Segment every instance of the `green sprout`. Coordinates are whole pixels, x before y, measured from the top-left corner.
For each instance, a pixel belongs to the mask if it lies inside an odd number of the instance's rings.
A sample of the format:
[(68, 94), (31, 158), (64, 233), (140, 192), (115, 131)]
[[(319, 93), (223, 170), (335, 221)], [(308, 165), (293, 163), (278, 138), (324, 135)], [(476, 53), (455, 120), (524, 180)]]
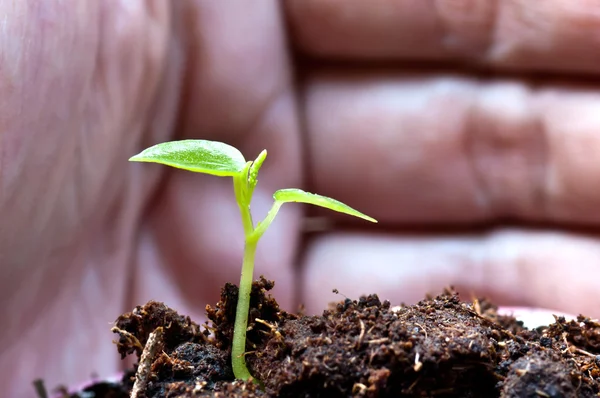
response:
[(283, 204), (289, 202), (307, 203), (361, 218), (373, 222), (378, 221), (334, 199), (306, 192), (299, 189), (282, 189), (275, 192), (273, 205), (264, 220), (254, 226), (250, 210), (250, 206), (254, 190), (258, 182), (258, 173), (267, 155), (266, 149), (262, 151), (254, 161), (247, 161), (239, 150), (225, 143), (205, 140), (182, 140), (157, 144), (130, 158), (129, 161), (157, 163), (194, 172), (203, 173), (223, 177), (232, 177), (235, 196), (241, 215), (245, 237), (245, 245), (232, 345), (232, 367), (236, 379), (248, 380), (252, 377), (246, 365), (245, 357), (246, 337), (255, 255), (258, 242), (272, 222)]

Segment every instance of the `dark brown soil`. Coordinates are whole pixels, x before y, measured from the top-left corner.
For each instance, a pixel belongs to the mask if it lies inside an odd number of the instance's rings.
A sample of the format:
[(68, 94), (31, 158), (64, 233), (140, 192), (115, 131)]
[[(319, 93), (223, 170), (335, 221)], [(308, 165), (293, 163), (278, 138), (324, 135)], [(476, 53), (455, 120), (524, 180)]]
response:
[[(275, 300), (265, 292), (273, 288), (273, 282), (262, 279), (254, 283), (248, 336), (247, 361), (252, 374), (265, 385), (261, 388), (255, 383), (234, 382), (230, 362), (230, 347), (238, 287), (228, 283), (222, 290), (221, 301), (214, 307), (206, 306), (210, 323), (202, 327), (158, 302), (151, 302), (119, 317), (113, 330), (119, 337), (116, 348), (122, 357), (135, 353), (139, 360), (152, 332), (162, 327), (162, 334), (154, 354), (147, 363), (148, 377), (139, 397), (435, 397), (600, 397), (600, 324), (585, 317), (570, 322), (558, 317), (553, 325), (528, 331), (512, 317), (498, 315), (494, 306), (482, 300), (471, 303), (461, 302), (457, 294), (451, 291), (411, 306), (393, 306), (373, 295), (354, 301), (347, 299), (318, 316), (293, 315), (280, 310)], [(71, 398), (129, 398), (139, 364), (119, 384), (100, 383), (90, 387), (88, 392), (67, 396)]]

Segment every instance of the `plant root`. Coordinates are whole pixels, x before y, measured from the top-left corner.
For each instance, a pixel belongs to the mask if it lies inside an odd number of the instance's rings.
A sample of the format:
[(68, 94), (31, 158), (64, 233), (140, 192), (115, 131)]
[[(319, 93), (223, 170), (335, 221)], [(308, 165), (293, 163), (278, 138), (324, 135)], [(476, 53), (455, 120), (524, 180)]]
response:
[(138, 355), (142, 353), (144, 348), (137, 337), (131, 333), (125, 330), (119, 328), (115, 326), (111, 328), (111, 332), (116, 333), (123, 337), (135, 348)]
[(158, 327), (150, 335), (141, 355), (135, 378), (135, 382), (132, 389), (130, 397), (133, 398), (141, 398), (141, 394), (146, 387), (151, 370), (152, 363), (159, 349), (162, 349), (164, 331), (163, 327)]

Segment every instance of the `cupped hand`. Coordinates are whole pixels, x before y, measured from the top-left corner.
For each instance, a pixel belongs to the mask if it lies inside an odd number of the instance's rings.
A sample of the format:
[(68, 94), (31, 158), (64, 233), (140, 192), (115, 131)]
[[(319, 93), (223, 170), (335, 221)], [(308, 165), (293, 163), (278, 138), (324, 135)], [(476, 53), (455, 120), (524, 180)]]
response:
[(155, 298), (202, 321), (204, 304), (216, 302), (222, 283), (239, 281), (243, 237), (230, 180), (148, 165), (127, 163), (129, 157), (150, 144), (173, 139), (200, 138), (229, 142), (252, 159), (265, 147), (269, 152), (252, 205), (257, 220), (268, 211), (274, 189), (296, 186), (336, 198), (380, 220), (378, 226), (292, 204), (285, 206), (260, 243), (255, 273), (276, 280), (275, 294), (284, 308), (294, 311), (301, 302), (315, 314), (336, 298), (333, 288), (350, 297), (373, 292), (394, 302), (412, 302), (451, 284), (468, 295), (489, 295), (505, 305), (522, 305), (599, 316), (600, 242), (598, 238), (600, 182), (600, 92), (597, 85), (600, 8), (588, 2), (467, 1), (453, 2), (302, 0), (248, 2), (34, 2), (1, 2), (4, 21), (0, 35), (0, 305), (0, 396), (31, 397), (30, 381), (43, 376), (48, 386), (85, 380), (91, 375), (107, 376), (122, 366), (111, 343), (110, 322), (133, 306)]

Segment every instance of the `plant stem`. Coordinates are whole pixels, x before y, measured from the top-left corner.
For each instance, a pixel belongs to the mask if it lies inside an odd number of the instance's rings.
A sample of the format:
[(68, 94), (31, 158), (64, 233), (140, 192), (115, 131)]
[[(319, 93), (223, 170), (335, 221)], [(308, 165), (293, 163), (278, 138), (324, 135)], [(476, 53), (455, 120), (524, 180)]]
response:
[(246, 173), (244, 173), (239, 177), (234, 179), (234, 189), (243, 224), (245, 237), (245, 244), (243, 262), (238, 294), (238, 298), (232, 345), (232, 367), (234, 375), (236, 379), (249, 380), (252, 376), (246, 365), (245, 357), (246, 341), (251, 292), (252, 288), (254, 264), (256, 251), (258, 242), (268, 227), (274, 219), (283, 203), (276, 200), (272, 207), (263, 221), (254, 228), (250, 208), (251, 194), (253, 187), (244, 184), (248, 184)]
[(253, 236), (256, 240), (260, 239), (267, 229), (271, 224), (278, 213), (283, 203), (279, 201), (275, 201), (272, 206), (264, 220), (258, 223), (256, 227), (253, 232)]
[(254, 236), (254, 228), (249, 204), (250, 198), (245, 198), (243, 193), (245, 188), (243, 184), (247, 184), (246, 174), (240, 178), (234, 178), (234, 188), (244, 228), (245, 240), (245, 244), (243, 262), (238, 294), (238, 299), (232, 345), (232, 368), (236, 379), (247, 380), (252, 377), (246, 365), (245, 355), (247, 326), (253, 277), (254, 262), (256, 250), (258, 242), (258, 238)]
[(250, 210), (250, 204), (251, 198), (245, 198), (244, 193), (246, 190), (245, 185), (247, 182), (245, 177), (235, 177), (234, 180), (234, 191), (236, 199), (240, 212), (242, 220), (245, 235), (246, 239), (253, 233), (254, 227), (252, 217)]
[(254, 259), (258, 241), (253, 239), (246, 240), (241, 277), (240, 281), (234, 328), (234, 332), (232, 344), (232, 368), (236, 379), (248, 380), (251, 376), (245, 361), (246, 336), (251, 293), (253, 277)]

